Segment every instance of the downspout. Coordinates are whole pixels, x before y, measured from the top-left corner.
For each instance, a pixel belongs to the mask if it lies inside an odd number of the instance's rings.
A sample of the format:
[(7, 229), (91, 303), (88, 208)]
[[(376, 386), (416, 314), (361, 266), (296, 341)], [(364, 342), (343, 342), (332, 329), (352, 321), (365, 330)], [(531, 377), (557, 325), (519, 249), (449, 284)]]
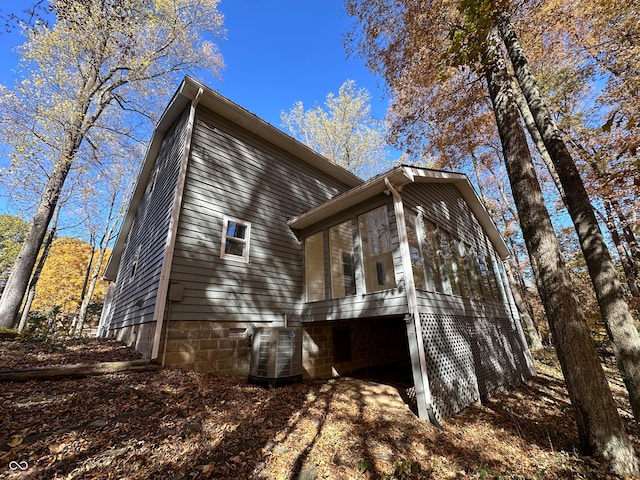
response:
[(163, 259), (158, 290), (153, 318), (155, 319), (156, 323), (152, 348), (151, 359), (155, 361), (158, 357), (162, 334), (162, 330), (171, 268), (176, 239), (180, 213), (190, 151), (196, 109), (204, 89), (200, 88), (194, 98), (191, 102), (190, 111), (186, 132), (186, 139), (181, 161), (180, 169), (175, 191), (171, 217), (166, 240), (165, 253)]
[[(420, 320), (417, 296), (413, 275), (411, 256), (408, 243), (408, 237), (405, 220), (403, 202), (399, 193), (393, 186), (386, 176), (384, 182), (393, 198), (395, 216), (398, 233), (400, 250), (404, 275), (409, 314), (409, 320), (407, 326), (412, 322), (415, 329), (417, 356), (419, 360), (421, 385), (417, 385), (414, 379), (419, 417), (429, 419), (436, 427), (441, 428), (434, 412), (428, 378), (424, 345)], [(411, 341), (409, 347), (411, 351)]]

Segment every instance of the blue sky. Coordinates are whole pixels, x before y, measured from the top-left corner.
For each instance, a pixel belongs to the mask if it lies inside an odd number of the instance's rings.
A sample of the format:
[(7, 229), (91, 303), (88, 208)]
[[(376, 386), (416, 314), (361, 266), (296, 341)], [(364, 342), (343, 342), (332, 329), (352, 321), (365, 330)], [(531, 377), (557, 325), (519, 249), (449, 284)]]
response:
[[(358, 87), (365, 88), (372, 94), (372, 111), (375, 118), (383, 119), (388, 104), (377, 79), (371, 76), (361, 60), (347, 57), (343, 43), (345, 34), (354, 21), (346, 14), (342, 0), (222, 0), (218, 8), (225, 16), (226, 40), (218, 42), (226, 64), (220, 81), (212, 77), (198, 79), (248, 110), (274, 125), (280, 127), (280, 111), (289, 110), (296, 101), (301, 100), (307, 108), (322, 103), (329, 92), (336, 92), (346, 79), (355, 80)], [(0, 83), (9, 86), (13, 83), (13, 74), (17, 61), (13, 48), (23, 41), (18, 33), (7, 34), (3, 30), (0, 36)], [(28, 2), (21, 0), (3, 0), (0, 4), (1, 14), (21, 11)]]
[[(368, 72), (363, 61), (357, 58), (347, 58), (344, 42), (344, 37), (353, 22), (344, 9), (343, 0), (222, 0), (217, 8), (225, 15), (226, 39), (217, 41), (226, 65), (219, 80), (212, 75), (195, 77), (236, 103), (275, 126), (281, 128), (280, 114), (282, 110), (288, 111), (296, 101), (302, 101), (307, 109), (324, 102), (328, 92), (337, 93), (340, 86), (348, 79), (355, 80), (358, 87), (367, 89), (371, 94), (372, 115), (380, 120), (385, 116), (387, 104), (381, 83)], [(24, 41), (19, 31), (6, 32), (3, 28), (0, 32), (0, 83), (10, 88), (13, 84), (18, 59), (14, 49)], [(1, 0), (0, 15), (19, 13), (32, 2), (24, 0)], [(0, 212), (15, 213), (6, 192), (0, 191)], [(6, 165), (6, 158), (0, 158), (0, 166)], [(0, 154), (4, 149), (0, 145)]]
[(347, 57), (344, 45), (344, 35), (350, 27), (353, 21), (345, 12), (342, 0), (222, 0), (219, 9), (224, 13), (228, 39), (220, 44), (227, 66), (223, 74), (222, 82), (211, 82), (210, 85), (224, 95), (276, 126), (280, 126), (280, 110), (288, 110), (298, 99), (311, 108), (316, 102), (322, 104), (328, 92), (336, 92), (345, 80), (350, 79), (371, 92), (373, 115), (383, 119), (387, 104), (377, 80), (371, 76), (361, 60)]

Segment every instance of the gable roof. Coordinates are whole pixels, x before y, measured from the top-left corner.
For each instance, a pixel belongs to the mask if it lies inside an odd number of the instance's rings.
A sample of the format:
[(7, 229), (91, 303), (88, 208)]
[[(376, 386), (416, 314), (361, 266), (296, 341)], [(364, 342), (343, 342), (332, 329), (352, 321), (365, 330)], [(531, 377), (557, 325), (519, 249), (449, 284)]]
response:
[(127, 238), (138, 208), (143, 198), (147, 183), (152, 172), (165, 134), (183, 111), (197, 97), (199, 90), (203, 90), (198, 103), (213, 111), (224, 118), (287, 152), (350, 187), (362, 184), (363, 180), (342, 167), (335, 164), (303, 144), (242, 107), (190, 77), (186, 75), (156, 125), (139, 174), (138, 179), (109, 261), (103, 276), (110, 281), (115, 279)]
[(298, 229), (303, 229), (326, 219), (356, 204), (367, 200), (381, 193), (389, 191), (385, 180), (389, 181), (393, 187), (399, 189), (410, 183), (447, 183), (455, 186), (477, 219), (499, 255), (503, 259), (507, 258), (510, 253), (496, 226), (465, 174), (402, 165), (397, 167), (345, 192), (318, 206), (294, 218), (290, 219), (288, 223), (291, 228)]

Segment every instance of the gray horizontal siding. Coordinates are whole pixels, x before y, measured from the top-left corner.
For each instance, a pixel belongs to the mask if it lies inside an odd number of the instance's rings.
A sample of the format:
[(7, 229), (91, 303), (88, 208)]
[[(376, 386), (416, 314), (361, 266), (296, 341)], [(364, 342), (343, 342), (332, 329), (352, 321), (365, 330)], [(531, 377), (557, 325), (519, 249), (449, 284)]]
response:
[[(281, 322), (297, 314), (302, 296), (302, 245), (287, 224), (287, 220), (345, 191), (348, 187), (246, 131), (220, 118), (213, 112), (200, 108), (197, 113), (171, 275), (171, 280), (182, 284), (185, 288), (183, 300), (172, 304), (171, 320), (197, 321), (202, 320), (268, 322)], [(251, 222), (249, 263), (219, 258), (224, 215)]]
[[(111, 313), (110, 328), (117, 328), (129, 325), (153, 321), (154, 308), (164, 253), (178, 175), (185, 142), (188, 113), (188, 108), (166, 133), (156, 164), (157, 172), (154, 189), (149, 185), (136, 213), (135, 219), (129, 234), (119, 267)], [(139, 254), (135, 277), (131, 278), (131, 265), (139, 250)]]
[(479, 301), (435, 292), (417, 291), (417, 297), (419, 310), (423, 313), (445, 314), (469, 316), (482, 316), (498, 318), (510, 318), (510, 312), (505, 304), (501, 302), (493, 300), (489, 300)]
[(403, 315), (408, 313), (407, 298), (403, 290), (399, 289), (394, 289), (370, 294), (350, 296), (342, 298), (304, 304), (299, 318), (303, 322), (328, 321)]

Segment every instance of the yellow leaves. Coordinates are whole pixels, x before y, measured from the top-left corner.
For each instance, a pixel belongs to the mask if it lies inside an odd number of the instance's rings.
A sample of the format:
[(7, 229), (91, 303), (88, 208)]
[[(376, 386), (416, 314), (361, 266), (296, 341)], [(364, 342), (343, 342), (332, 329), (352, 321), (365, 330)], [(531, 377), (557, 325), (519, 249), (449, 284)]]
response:
[(14, 436), (7, 444), (10, 448), (14, 448), (22, 444), (24, 437), (20, 436)]
[[(36, 295), (33, 305), (33, 309), (43, 312), (49, 312), (56, 309), (62, 314), (72, 314), (76, 312), (79, 306), (81, 293), (91, 252), (90, 245), (74, 238), (63, 237), (54, 241), (37, 286)], [(104, 294), (106, 286), (105, 281), (99, 280), (93, 297), (94, 301), (99, 301)]]

